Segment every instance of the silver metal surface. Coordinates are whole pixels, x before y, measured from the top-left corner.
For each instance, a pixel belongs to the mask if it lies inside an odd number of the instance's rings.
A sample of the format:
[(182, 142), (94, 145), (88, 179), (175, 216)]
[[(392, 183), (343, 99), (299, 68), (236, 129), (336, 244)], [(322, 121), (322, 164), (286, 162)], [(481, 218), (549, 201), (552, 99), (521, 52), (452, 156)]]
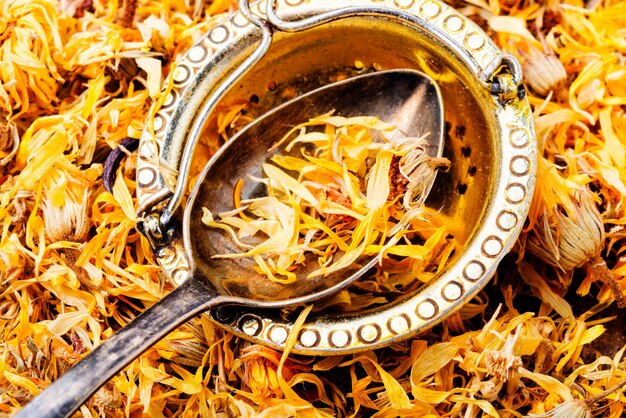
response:
[(183, 198), (188, 181), (191, 163), (198, 139), (210, 113), (219, 101), (246, 72), (265, 55), (272, 41), (272, 28), (265, 20), (258, 17), (251, 12), (248, 0), (239, 0), (240, 10), (246, 19), (261, 30), (262, 36), (260, 43), (250, 56), (239, 65), (233, 71), (214, 92), (199, 112), (189, 133), (180, 162), (179, 175), (175, 190), (169, 199), (167, 206), (161, 212), (160, 220), (161, 228), (167, 227), (173, 214), (179, 206)]
[[(457, 244), (454, 255), (425, 285), (386, 298), (386, 303), (358, 310), (342, 309), (331, 312), (319, 305), (308, 316), (298, 336), (293, 352), (312, 355), (346, 354), (388, 345), (427, 329), (460, 311), (489, 281), (500, 262), (513, 245), (523, 225), (533, 193), (537, 152), (531, 111), (523, 89), (518, 87), (521, 76), (515, 61), (509, 61), (477, 25), (439, 0), (279, 0), (276, 13), (284, 22), (300, 22), (352, 8), (359, 13), (294, 32), (277, 32), (266, 55), (238, 81), (220, 102), (220, 107), (247, 101), (253, 94), (260, 98), (258, 105), (249, 107), (270, 109), (282, 100), (282, 92), (293, 91), (297, 95), (329, 82), (327, 74), (342, 73), (357, 60), (369, 68), (412, 68), (426, 73), (438, 83), (444, 100), (446, 125), (445, 154), (452, 162), (449, 172), (440, 174), (428, 204), (438, 212), (437, 224), (445, 224)], [(140, 145), (137, 171), (140, 212), (163, 200), (175, 186), (169, 173), (179, 168), (181, 154), (198, 111), (232, 71), (258, 46), (262, 32), (237, 12), (217, 20), (209, 32), (180, 59), (171, 75), (173, 88), (164, 92), (167, 98), (164, 105), (153, 109)], [(280, 349), (286, 344), (282, 337), (294, 328), (291, 320), (281, 310), (234, 309), (228, 316), (211, 310), (210, 316), (219, 324), (239, 336)], [(181, 240), (176, 234), (168, 246), (155, 249), (158, 259), (166, 274), (177, 284), (184, 283), (190, 272), (190, 260)], [(251, 10), (260, 17), (266, 16), (267, 4), (261, 1), (251, 4)], [(219, 108), (210, 113), (205, 134), (213, 132)], [(201, 166), (208, 157), (204, 152), (196, 152), (192, 159)], [(279, 87), (275, 92), (266, 88), (269, 84)]]

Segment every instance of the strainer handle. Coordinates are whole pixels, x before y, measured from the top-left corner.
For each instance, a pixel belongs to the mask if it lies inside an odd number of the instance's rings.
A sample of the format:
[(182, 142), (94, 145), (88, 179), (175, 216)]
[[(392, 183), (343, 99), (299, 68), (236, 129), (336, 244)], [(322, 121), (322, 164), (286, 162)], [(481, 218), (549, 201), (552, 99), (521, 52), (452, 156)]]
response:
[(178, 326), (216, 304), (224, 302), (223, 297), (218, 296), (212, 287), (204, 283), (204, 280), (191, 277), (161, 300), (121, 329), (72, 367), (14, 415), (14, 418), (52, 418), (69, 417), (102, 386), (142, 353)]

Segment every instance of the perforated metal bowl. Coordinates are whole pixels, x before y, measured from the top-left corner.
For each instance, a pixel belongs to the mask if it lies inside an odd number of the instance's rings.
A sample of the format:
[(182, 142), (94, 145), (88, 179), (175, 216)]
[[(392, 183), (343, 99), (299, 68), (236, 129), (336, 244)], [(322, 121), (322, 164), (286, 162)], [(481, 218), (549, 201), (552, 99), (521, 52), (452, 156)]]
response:
[[(444, 101), (447, 134), (444, 155), (453, 162), (450, 171), (439, 176), (428, 203), (437, 208), (460, 246), (446, 268), (427, 284), (377, 308), (344, 314), (311, 313), (302, 329), (294, 351), (305, 354), (341, 354), (379, 347), (406, 338), (432, 326), (460, 308), (486, 285), (501, 260), (516, 240), (528, 211), (533, 189), (536, 164), (536, 145), (530, 110), (515, 62), (502, 55), (481, 29), (448, 6), (436, 0), (291, 0), (278, 2), (277, 14), (286, 21), (299, 21), (351, 10), (345, 17), (290, 33), (276, 32), (267, 52), (236, 84), (224, 86), (225, 80), (252, 54), (263, 33), (240, 12), (224, 17), (184, 55), (170, 75), (171, 87), (162, 105), (149, 120), (141, 139), (137, 172), (140, 213), (162, 210), (165, 201), (172, 193), (171, 172), (192, 156), (183, 152), (193, 126), (201, 122), (202, 111), (221, 89), (228, 92), (220, 98), (220, 103), (248, 100), (253, 95), (259, 97), (258, 113), (273, 106), (285, 97), (276, 93), (288, 87), (297, 94), (329, 81), (329, 75), (344, 71), (359, 61), (367, 68), (413, 68), (426, 73), (438, 82)], [(292, 326), (289, 315), (273, 310), (246, 311), (242, 309), (224, 314), (209, 313), (214, 320), (237, 335), (274, 347), (282, 347)], [(166, 274), (176, 283), (182, 282), (188, 275), (188, 263), (180, 240), (175, 237), (164, 246), (155, 243), (155, 252)], [(266, 2), (257, 2), (250, 7), (257, 15), (265, 16)], [(194, 165), (202, 165), (210, 156), (197, 152), (193, 155)]]

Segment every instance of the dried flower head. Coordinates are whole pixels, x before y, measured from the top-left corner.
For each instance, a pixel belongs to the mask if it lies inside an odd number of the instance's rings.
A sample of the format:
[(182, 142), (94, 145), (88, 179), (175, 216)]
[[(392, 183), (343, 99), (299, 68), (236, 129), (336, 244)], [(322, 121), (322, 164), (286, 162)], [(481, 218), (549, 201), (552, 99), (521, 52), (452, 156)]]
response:
[(501, 350), (485, 350), (485, 355), (484, 359), (489, 375), (494, 376), (498, 382), (505, 381), (512, 377), (522, 365), (522, 361), (520, 357), (514, 354), (514, 347), (521, 334), (522, 325), (520, 324), (513, 335), (509, 335), (506, 340), (504, 345)]
[(110, 416), (125, 416), (122, 414), (118, 415), (115, 411), (119, 412), (122, 405), (122, 395), (113, 382), (108, 382), (94, 394), (92, 402), (96, 406), (103, 412), (103, 415)]
[(586, 397), (586, 399), (571, 399), (564, 402), (547, 412), (542, 414), (529, 414), (528, 418), (591, 418), (601, 414), (601, 410), (606, 409), (603, 407), (597, 408), (593, 408), (594, 404), (602, 400), (611, 394), (623, 388), (626, 384), (626, 379), (619, 382), (613, 386), (593, 396)]
[(564, 271), (569, 271), (585, 265), (600, 253), (604, 244), (605, 235), (603, 223), (599, 212), (592, 199), (591, 193), (584, 189), (577, 193), (573, 200), (576, 208), (576, 212), (573, 218), (557, 210), (551, 220), (545, 213), (538, 222), (536, 228), (528, 239), (526, 248), (545, 262)]
[(593, 414), (590, 409), (588, 404), (584, 400), (578, 399), (572, 399), (574, 400), (567, 401), (559, 405), (553, 409), (543, 414), (530, 414), (526, 417), (533, 418), (592, 418)]
[(10, 162), (13, 157), (17, 152), (20, 144), (19, 137), (16, 125), (12, 121), (7, 122), (0, 120), (0, 166), (3, 166)]
[(69, 192), (63, 205), (57, 205), (49, 199), (44, 199), (42, 205), (46, 235), (51, 242), (66, 241), (82, 242), (86, 239), (89, 228), (88, 207), (89, 209), (89, 189), (84, 189), (83, 193), (77, 196)]
[[(402, 179), (401, 182), (404, 187), (401, 187), (403, 196), (402, 200), (403, 206), (406, 210), (417, 208), (423, 204), (434, 181), (437, 171), (442, 170), (447, 170), (450, 165), (450, 161), (445, 158), (437, 158), (429, 156), (427, 152), (428, 142), (425, 137), (417, 138), (409, 137), (395, 141), (394, 145), (403, 155), (399, 160), (398, 169)], [(397, 178), (391, 177), (393, 183)]]
[(562, 64), (557, 56), (551, 51), (543, 52), (531, 46), (529, 52), (521, 53), (525, 59), (522, 66), (523, 68), (525, 80), (532, 89), (537, 93), (544, 96), (563, 85), (567, 78), (567, 74)]
[(592, 277), (601, 281), (610, 288), (619, 307), (626, 307), (626, 299), (620, 285), (602, 257), (601, 252), (604, 247), (605, 237), (604, 225), (598, 209), (592, 199), (591, 193), (586, 189), (582, 189), (576, 195), (573, 200), (576, 210), (575, 214), (569, 216), (557, 210), (554, 215), (552, 224), (545, 213), (537, 224), (537, 228), (531, 234), (526, 244), (526, 248), (546, 263), (563, 271), (571, 271), (576, 268), (587, 266)]

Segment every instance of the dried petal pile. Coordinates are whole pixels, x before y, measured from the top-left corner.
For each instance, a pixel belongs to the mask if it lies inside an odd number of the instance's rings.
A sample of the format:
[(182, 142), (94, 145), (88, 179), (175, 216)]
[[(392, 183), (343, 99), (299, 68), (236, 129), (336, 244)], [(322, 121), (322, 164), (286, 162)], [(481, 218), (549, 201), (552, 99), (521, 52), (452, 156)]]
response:
[[(382, 349), (349, 356), (310, 358), (280, 353), (236, 338), (202, 317), (177, 329), (102, 388), (80, 412), (85, 416), (376, 416), (380, 417), (415, 416), (623, 416), (626, 403), (623, 322), (610, 314), (610, 303), (623, 303), (626, 272), (626, 212), (626, 59), (626, 1), (595, 1), (469, 0), (452, 5), (483, 26), (502, 49), (517, 56), (524, 63), (540, 148), (538, 183), (526, 231), (486, 291), (429, 334)], [(172, 62), (210, 27), (215, 15), (233, 8), (229, 0), (202, 1), (0, 0), (0, 415), (10, 415), (85, 354), (168, 291), (145, 237), (136, 232), (134, 159), (126, 158), (110, 194), (101, 184), (105, 154), (126, 137), (138, 137), (146, 115)], [(220, 127), (238, 118), (239, 108), (224, 109)], [(611, 333), (610, 344), (603, 342), (603, 333)], [(292, 333), (286, 346), (296, 343)], [(305, 320), (306, 309), (295, 326)]]
[[(291, 129), (272, 149), (289, 139), (294, 132), (299, 134), (285, 146), (286, 155), (276, 155), (262, 166), (263, 178), (240, 179), (238, 185), (247, 180), (264, 184), (266, 192), (263, 196), (242, 200), (235, 189), (235, 209), (215, 216), (208, 208), (203, 208), (202, 222), (210, 228), (223, 230), (233, 238), (241, 252), (213, 255), (217, 258), (253, 258), (257, 272), (276, 282), (289, 283), (296, 281), (296, 270), (303, 264), (311, 263), (316, 269), (307, 274), (307, 279), (334, 273), (359, 261), (362, 256), (377, 256), (380, 266), (387, 255), (399, 255), (407, 258), (407, 269), (411, 269), (412, 261), (425, 259), (436, 244), (417, 245), (408, 238), (418, 233), (412, 225), (427, 217), (423, 205), (439, 165), (450, 165), (447, 159), (430, 157), (426, 152), (427, 143), (425, 137), (407, 137), (390, 141), (382, 135), (396, 128), (371, 116), (346, 118), (329, 114), (311, 119)], [(443, 226), (425, 238), (439, 241), (445, 237)], [(308, 127), (322, 130), (306, 131)], [(305, 150), (307, 144), (314, 149)]]

